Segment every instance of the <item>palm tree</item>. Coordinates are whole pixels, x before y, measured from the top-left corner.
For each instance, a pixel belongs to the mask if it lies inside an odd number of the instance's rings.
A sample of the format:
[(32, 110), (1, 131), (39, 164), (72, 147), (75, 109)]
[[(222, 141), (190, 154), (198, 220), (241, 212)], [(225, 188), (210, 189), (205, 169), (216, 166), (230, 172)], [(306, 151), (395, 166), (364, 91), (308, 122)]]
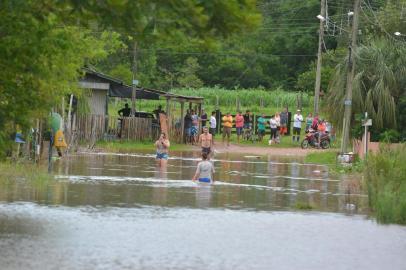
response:
[[(401, 97), (406, 95), (406, 46), (405, 42), (385, 39), (381, 39), (370, 42), (368, 45), (361, 45), (355, 53), (355, 64), (356, 69), (353, 84), (353, 114), (368, 112), (368, 115), (373, 119), (373, 123), (376, 128), (396, 128), (396, 107)], [(343, 62), (337, 65), (335, 73), (329, 87), (329, 94), (327, 100), (328, 108), (336, 108), (330, 111), (330, 116), (332, 120), (337, 126), (341, 126), (344, 113), (344, 104), (346, 83), (348, 56)]]

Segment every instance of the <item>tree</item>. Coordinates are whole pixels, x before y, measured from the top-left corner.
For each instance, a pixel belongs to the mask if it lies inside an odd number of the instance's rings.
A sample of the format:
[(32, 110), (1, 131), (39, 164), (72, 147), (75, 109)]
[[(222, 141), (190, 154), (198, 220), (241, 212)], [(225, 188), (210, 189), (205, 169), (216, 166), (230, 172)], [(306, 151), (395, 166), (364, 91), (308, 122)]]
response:
[(200, 66), (196, 58), (190, 57), (188, 57), (185, 62), (185, 66), (180, 70), (180, 75), (177, 81), (178, 81), (179, 87), (188, 88), (199, 88), (203, 86), (203, 84), (199, 77), (196, 75), (200, 68)]
[[(379, 129), (384, 128), (397, 128), (396, 115), (396, 108), (399, 103), (400, 99), (406, 95), (406, 47), (403, 43), (389, 40), (384, 38), (381, 38), (374, 41), (369, 44), (360, 46), (355, 56), (356, 66), (355, 78), (353, 84), (353, 102), (352, 100), (354, 114), (359, 113), (368, 112), (369, 116), (373, 119), (374, 127)], [(347, 63), (347, 57), (342, 63), (338, 65), (329, 91), (328, 102), (329, 108), (335, 108), (335, 110), (330, 112), (330, 117), (337, 125), (341, 124), (344, 111), (345, 83), (346, 83)]]
[(6, 144), (10, 142), (9, 137), (17, 125), (23, 128), (29, 127), (33, 119), (46, 116), (52, 107), (61, 103), (62, 97), (76, 91), (78, 78), (83, 75), (80, 69), (86, 64), (95, 64), (99, 60), (107, 56), (119, 42), (115, 44), (116, 36), (103, 32), (96, 38), (90, 31), (73, 26), (62, 26), (57, 16), (53, 12), (44, 13), (37, 1), (10, 1), (1, 1), (0, 12), (0, 35), (2, 39), (0, 46), (0, 66), (2, 70), (0, 74), (0, 150), (5, 148)]

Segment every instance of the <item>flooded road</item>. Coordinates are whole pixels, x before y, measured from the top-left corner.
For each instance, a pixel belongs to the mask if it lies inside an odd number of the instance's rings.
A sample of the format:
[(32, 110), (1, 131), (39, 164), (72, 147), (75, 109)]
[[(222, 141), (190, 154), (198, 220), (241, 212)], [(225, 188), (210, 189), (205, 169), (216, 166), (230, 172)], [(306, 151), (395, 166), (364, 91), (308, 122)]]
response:
[[(195, 152), (172, 153), (166, 169), (158, 170), (155, 165), (154, 156), (147, 153), (127, 154), (98, 153), (70, 156), (56, 162), (54, 168), (55, 182), (28, 182), (23, 179), (0, 184), (0, 269), (285, 269), (383, 269), (390, 265), (390, 269), (406, 269), (406, 227), (377, 225), (375, 221), (368, 218), (368, 203), (366, 195), (347, 186), (353, 179), (331, 177), (326, 166), (303, 164), (300, 158), (284, 158), (218, 154), (213, 160), (216, 169), (214, 185), (198, 184), (191, 181), (199, 158)], [(302, 207), (313, 211), (301, 211)]]

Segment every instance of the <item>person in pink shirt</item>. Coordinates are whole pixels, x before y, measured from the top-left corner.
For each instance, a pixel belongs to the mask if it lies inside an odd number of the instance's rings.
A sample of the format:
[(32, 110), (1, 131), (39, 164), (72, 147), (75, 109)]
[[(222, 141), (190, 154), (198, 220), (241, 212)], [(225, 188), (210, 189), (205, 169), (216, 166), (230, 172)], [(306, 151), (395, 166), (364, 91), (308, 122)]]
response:
[(240, 136), (242, 135), (243, 131), (244, 122), (244, 118), (241, 111), (239, 112), (238, 112), (235, 118), (235, 123), (237, 135), (237, 141), (239, 144), (240, 140)]

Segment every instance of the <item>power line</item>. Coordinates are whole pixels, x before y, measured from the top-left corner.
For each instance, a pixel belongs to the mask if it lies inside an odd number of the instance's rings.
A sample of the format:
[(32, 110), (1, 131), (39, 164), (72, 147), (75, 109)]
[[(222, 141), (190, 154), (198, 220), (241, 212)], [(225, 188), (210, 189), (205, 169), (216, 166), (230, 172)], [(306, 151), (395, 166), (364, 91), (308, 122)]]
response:
[(274, 54), (258, 53), (238, 54), (229, 53), (225, 53), (219, 52), (221, 53), (213, 52), (175, 52), (162, 50), (144, 49), (138, 49), (141, 51), (154, 51), (159, 54), (180, 55), (204, 55), (211, 56), (209, 55), (226, 56), (233, 56), (237, 57), (246, 56), (269, 56), (290, 57), (314, 57), (317, 55), (313, 54)]

